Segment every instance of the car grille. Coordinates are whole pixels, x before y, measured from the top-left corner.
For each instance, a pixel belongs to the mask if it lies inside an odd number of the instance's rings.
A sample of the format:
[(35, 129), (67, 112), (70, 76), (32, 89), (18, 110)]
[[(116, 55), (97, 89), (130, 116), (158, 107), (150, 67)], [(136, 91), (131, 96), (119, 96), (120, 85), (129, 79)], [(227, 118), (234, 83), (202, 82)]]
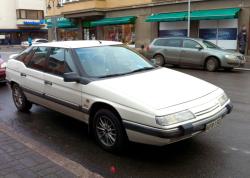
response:
[(246, 58), (243, 56), (238, 56), (237, 55), (238, 59), (243, 60)]
[(199, 116), (207, 114), (211, 112), (220, 107), (220, 106), (217, 102), (215, 105), (211, 106), (210, 107), (195, 113), (194, 113), (196, 117), (200, 117)]

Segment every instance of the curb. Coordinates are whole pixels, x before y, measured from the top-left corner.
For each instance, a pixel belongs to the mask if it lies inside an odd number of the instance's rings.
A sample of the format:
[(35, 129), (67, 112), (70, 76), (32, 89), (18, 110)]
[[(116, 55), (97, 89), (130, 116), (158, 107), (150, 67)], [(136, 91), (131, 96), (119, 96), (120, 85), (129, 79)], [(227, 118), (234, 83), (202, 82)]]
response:
[(73, 174), (77, 177), (82, 178), (103, 178), (102, 176), (96, 173), (90, 171), (86, 168), (79, 164), (51, 150), (47, 147), (43, 145), (42, 145), (36, 141), (26, 137), (17, 132), (13, 129), (6, 125), (2, 123), (0, 123), (0, 130), (17, 141), (23, 144), (30, 149), (45, 157), (54, 163), (65, 169)]

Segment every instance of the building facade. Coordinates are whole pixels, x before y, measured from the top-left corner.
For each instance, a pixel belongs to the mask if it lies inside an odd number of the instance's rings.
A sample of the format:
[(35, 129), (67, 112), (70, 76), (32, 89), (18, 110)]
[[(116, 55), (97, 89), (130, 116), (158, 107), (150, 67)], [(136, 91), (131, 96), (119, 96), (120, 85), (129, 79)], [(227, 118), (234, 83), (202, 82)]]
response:
[(1, 10), (0, 13), (0, 45), (7, 44), (19, 44), (23, 41), (27, 41), (27, 40), (30, 35), (32, 38), (47, 38), (47, 31), (46, 24), (44, 19), (46, 7), (46, 4), (44, 0), (1, 0), (0, 3)]
[[(131, 0), (127, 1), (109, 0), (65, 0), (60, 7), (55, 7), (48, 10), (48, 18), (56, 15), (59, 19), (63, 17), (65, 22), (70, 21), (72, 25), (63, 26), (63, 21), (58, 23), (57, 34), (58, 40), (77, 39), (91, 39), (110, 40), (121, 41), (125, 43), (135, 43), (137, 47), (144, 45), (148, 45), (155, 37), (176, 36), (187, 36), (187, 0)], [(243, 25), (247, 27), (248, 33), (250, 28), (250, 0), (191, 0), (191, 37), (198, 37), (207, 39), (226, 49), (237, 49), (237, 34)], [(246, 47), (250, 50), (250, 44)], [(51, 38), (51, 29), (49, 35)], [(250, 43), (250, 38), (248, 41)]]

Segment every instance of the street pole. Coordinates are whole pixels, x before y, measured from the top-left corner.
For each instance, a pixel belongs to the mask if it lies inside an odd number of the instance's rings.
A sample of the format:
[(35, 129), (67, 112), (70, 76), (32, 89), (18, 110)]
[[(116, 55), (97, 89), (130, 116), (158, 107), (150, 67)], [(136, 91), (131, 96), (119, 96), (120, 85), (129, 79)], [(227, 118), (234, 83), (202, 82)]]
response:
[(190, 23), (191, 9), (191, 0), (188, 0), (188, 32), (187, 36), (190, 37)]

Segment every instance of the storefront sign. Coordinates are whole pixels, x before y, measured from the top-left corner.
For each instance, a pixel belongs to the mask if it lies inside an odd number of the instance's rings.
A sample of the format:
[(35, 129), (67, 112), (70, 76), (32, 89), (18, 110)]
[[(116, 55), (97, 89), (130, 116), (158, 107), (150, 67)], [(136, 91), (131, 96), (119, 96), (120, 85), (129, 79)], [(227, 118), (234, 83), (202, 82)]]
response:
[(48, 28), (54, 28), (52, 27), (63, 28), (74, 28), (75, 26), (75, 24), (69, 19), (62, 17), (55, 17), (52, 19), (50, 18), (46, 20), (46, 24), (48, 25)]
[(45, 25), (45, 20), (43, 19), (41, 20), (17, 20), (17, 25), (27, 25), (36, 26)]
[(160, 30), (159, 33), (159, 37), (186, 37), (187, 35), (187, 30), (185, 29), (180, 29), (176, 30)]

